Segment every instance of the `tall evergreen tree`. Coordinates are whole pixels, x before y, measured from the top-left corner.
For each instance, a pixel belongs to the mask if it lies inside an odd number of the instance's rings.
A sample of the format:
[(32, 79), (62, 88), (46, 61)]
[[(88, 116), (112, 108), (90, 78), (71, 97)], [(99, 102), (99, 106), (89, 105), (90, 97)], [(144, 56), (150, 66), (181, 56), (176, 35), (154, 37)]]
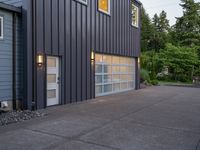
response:
[(183, 9), (183, 16), (179, 18), (177, 18), (177, 21), (175, 27), (175, 33), (176, 33), (175, 37), (179, 42), (179, 44), (186, 46), (193, 46), (197, 45), (200, 46), (200, 3), (193, 0), (181, 0), (181, 4), (180, 4)]
[(157, 52), (158, 52), (165, 47), (165, 45), (168, 41), (168, 32), (170, 27), (169, 24), (169, 20), (167, 18), (167, 13), (164, 11), (162, 11), (159, 15), (155, 14), (152, 20), (153, 20), (154, 34), (150, 43), (150, 47), (156, 51)]
[(157, 13), (156, 13), (152, 19), (153, 23), (154, 26), (157, 31), (159, 28), (159, 17)]
[(149, 16), (146, 12), (144, 8), (142, 8), (142, 16), (141, 14), (142, 20), (142, 25), (141, 40), (141, 48), (143, 52), (146, 51), (152, 50), (151, 49), (151, 47), (150, 49), (149, 44), (154, 34), (154, 31), (153, 26), (151, 20)]
[(167, 18), (167, 13), (163, 10), (159, 15), (159, 17), (156, 13), (154, 16), (152, 20), (153, 20), (153, 24), (155, 28), (155, 29), (158, 33), (159, 32), (165, 33), (163, 32), (167, 33), (170, 27), (169, 22), (169, 20)]
[(167, 18), (167, 13), (164, 11), (163, 10), (160, 14), (159, 18), (158, 31), (163, 33), (167, 33), (168, 32), (170, 27), (169, 22), (169, 20)]

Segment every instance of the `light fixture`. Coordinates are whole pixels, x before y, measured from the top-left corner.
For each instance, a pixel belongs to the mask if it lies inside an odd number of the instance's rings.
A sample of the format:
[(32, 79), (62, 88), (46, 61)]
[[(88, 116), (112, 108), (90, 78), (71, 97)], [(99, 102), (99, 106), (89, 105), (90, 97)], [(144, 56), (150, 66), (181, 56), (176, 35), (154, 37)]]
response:
[(138, 64), (140, 64), (140, 61), (141, 63), (140, 57), (138, 57)]
[(91, 61), (94, 61), (95, 59), (95, 53), (92, 49), (91, 56)]
[(37, 55), (37, 63), (38, 67), (42, 67), (42, 66), (44, 63), (44, 55), (40, 53), (38, 54)]

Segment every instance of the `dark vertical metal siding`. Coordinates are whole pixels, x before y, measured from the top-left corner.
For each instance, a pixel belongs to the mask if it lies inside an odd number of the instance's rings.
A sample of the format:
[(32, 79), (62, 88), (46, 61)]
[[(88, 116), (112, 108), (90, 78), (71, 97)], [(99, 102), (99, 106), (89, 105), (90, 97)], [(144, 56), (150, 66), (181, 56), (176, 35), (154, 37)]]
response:
[(64, 64), (63, 69), (65, 73), (64, 75), (65, 79), (65, 83), (64, 81), (65, 87), (65, 101), (66, 103), (70, 103), (72, 98), (72, 77), (71, 73), (72, 60), (71, 56), (72, 52), (72, 43), (71, 32), (72, 22), (70, 21), (72, 17), (71, 14), (71, 8), (72, 10), (71, 4), (72, 2), (68, 0), (67, 1), (65, 0), (65, 11), (64, 9), (65, 16), (64, 20), (65, 26), (65, 46), (64, 53), (65, 51), (64, 60)]
[(52, 50), (51, 46), (52, 48), (51, 39), (51, 30), (52, 32), (51, 28), (52, 24), (51, 23), (51, 17), (52, 19), (51, 14), (51, 1), (47, 0), (49, 1), (44, 1), (44, 27), (45, 25), (44, 32), (44, 37), (45, 35), (44, 39), (45, 39), (44, 41), (45, 47), (44, 47), (46, 54), (51, 54), (51, 48)]
[(23, 31), (24, 50), (25, 54), (24, 52), (25, 63), (26, 61), (24, 68), (24, 75), (26, 83), (25, 81), (24, 84), (24, 108), (31, 109), (33, 96), (33, 61), (34, 63), (33, 56), (33, 41), (32, 36), (33, 30), (32, 25), (33, 21), (32, 19), (33, 15), (32, 10), (32, 1), (30, 0), (24, 0), (23, 3), (23, 10), (22, 14), (23, 18)]
[(89, 1), (88, 2), (88, 6), (90, 7), (87, 7), (87, 13), (86, 18), (87, 18), (86, 22), (87, 28), (87, 36), (86, 34), (87, 40), (86, 39), (87, 43), (87, 50), (86, 50), (87, 52), (86, 57), (87, 55), (86, 60), (87, 64), (86, 69), (86, 77), (87, 85), (86, 83), (87, 87), (86, 89), (87, 91), (87, 99), (90, 99), (92, 96), (91, 90), (92, 88), (91, 79), (90, 81), (91, 77), (91, 63), (90, 58), (92, 46), (91, 41), (92, 40), (91, 35), (92, 34), (91, 30), (91, 26), (92, 20), (91, 21), (92, 7), (96, 6), (94, 5), (94, 1), (92, 0), (91, 0)]
[[(44, 33), (44, 15), (40, 15), (45, 13), (44, 12), (43, 6), (44, 2), (40, 0), (36, 0), (34, 4), (36, 5), (34, 15), (35, 13), (35, 25), (36, 23), (35, 30), (35, 39), (36, 43), (35, 49), (36, 47), (37, 52), (41, 53), (45, 53), (44, 47), (45, 45), (44, 40), (45, 42)], [(45, 97), (44, 93), (47, 93), (45, 92), (40, 92), (42, 91), (46, 88), (45, 79), (45, 75), (43, 71), (44, 70), (38, 69), (36, 73), (36, 78), (37, 84), (36, 82), (35, 87), (39, 87), (40, 88), (36, 88), (36, 100), (38, 97), (43, 100), (45, 99)], [(36, 101), (37, 107), (39, 109), (44, 107), (45, 101)]]
[(86, 45), (87, 39), (86, 34), (87, 36), (87, 26), (86, 22), (87, 14), (86, 16), (87, 12), (87, 8), (86, 7), (82, 7), (82, 13), (83, 11), (81, 18), (82, 16), (82, 23), (81, 30), (82, 38), (81, 36), (82, 40), (82, 44), (81, 47), (82, 51), (82, 55), (81, 56), (82, 62), (80, 66), (81, 66), (81, 72), (83, 73), (81, 77), (81, 85), (80, 89), (81, 87), (81, 93), (82, 91), (81, 96), (82, 94), (81, 100), (83, 100), (87, 99), (87, 89), (86, 91), (87, 85), (87, 70), (86, 72), (87, 68), (87, 49)]
[(72, 60), (71, 69), (71, 81), (72, 79), (71, 84), (72, 94), (71, 96), (72, 102), (75, 102), (77, 97), (77, 87), (76, 89), (77, 83), (77, 61), (78, 63), (77, 56), (77, 3), (73, 1), (72, 2), (71, 14), (72, 18), (71, 16), (72, 25), (71, 30), (72, 30), (71, 35), (72, 40), (71, 41), (72, 44), (71, 48), (72, 52), (71, 56)]
[[(43, 52), (47, 55), (59, 56), (62, 60), (62, 65), (64, 65), (62, 68), (62, 82), (64, 82), (61, 89), (64, 95), (62, 96), (64, 100), (62, 103), (76, 102), (88, 99), (93, 98), (92, 90), (91, 71), (91, 63), (90, 58), (91, 50), (95, 48), (94, 39), (95, 33), (95, 21), (92, 21), (92, 10), (95, 15), (95, 4), (93, 0), (89, 2), (88, 6), (80, 4), (75, 1), (65, 0), (35, 0), (35, 5), (34, 7), (36, 11), (35, 14), (36, 14), (35, 18), (36, 22), (35, 26), (36, 34), (35, 32), (36, 40), (36, 53)], [(37, 104), (38, 108), (42, 108), (46, 106), (45, 101), (46, 97), (43, 91), (46, 90), (46, 84), (44, 83), (44, 79), (46, 75), (44, 71), (37, 69)], [(92, 39), (92, 43), (90, 39)], [(93, 30), (92, 32), (91, 27)]]
[[(98, 0), (88, 0), (88, 5), (84, 5), (74, 0), (26, 0), (30, 5), (25, 7), (30, 17), (35, 17), (31, 19), (27, 18), (27, 26), (29, 26), (27, 30), (27, 38), (28, 42), (27, 47), (29, 50), (27, 56), (31, 56), (32, 47), (35, 47), (35, 53), (42, 52), (48, 55), (59, 56), (62, 61), (62, 93), (63, 91), (62, 99), (63, 99), (62, 103), (76, 102), (92, 98), (94, 97), (94, 82), (93, 77), (94, 73), (92, 67), (90, 57), (92, 49), (99, 53), (104, 53), (127, 56), (134, 57), (138, 57), (140, 50), (139, 36), (140, 32), (140, 28), (135, 28), (131, 26), (130, 1), (118, 0), (111, 0), (111, 10), (110, 15), (107, 15), (98, 11), (97, 4)], [(33, 81), (37, 80), (36, 87), (36, 95), (38, 108), (42, 108), (46, 105), (45, 101), (46, 97), (45, 93), (46, 89), (46, 85), (45, 81), (46, 75), (45, 69), (41, 70), (36, 69), (37, 75)], [(35, 34), (35, 46), (32, 46), (31, 40), (31, 31)], [(34, 2), (33, 8), (34, 11), (32, 15), (31, 2)], [(28, 61), (28, 66), (31, 67), (31, 63), (33, 60)], [(34, 20), (33, 28), (31, 29), (31, 22)], [(30, 79), (30, 73), (26, 74)], [(31, 82), (26, 85), (32, 86)], [(28, 92), (29, 97), (32, 95)], [(30, 91), (31, 87), (27, 89)]]
[[(141, 38), (140, 40), (141, 36), (141, 9), (139, 9), (139, 27), (137, 28), (132, 29), (134, 30), (133, 37), (134, 37), (133, 42), (134, 40), (133, 51), (133, 56), (138, 57), (140, 56), (141, 48), (141, 43), (140, 45)], [(140, 5), (137, 3), (134, 4), (140, 8)]]
[[(97, 29), (96, 36), (97, 41), (96, 42), (97, 45), (96, 52), (113, 54), (126, 56), (137, 57), (140, 55), (140, 26), (137, 28), (131, 26), (131, 0), (111, 0), (111, 10), (110, 15), (107, 15), (100, 12), (96, 10), (96, 24)], [(136, 2), (135, 3), (140, 9), (140, 5)], [(95, 18), (92, 17), (92, 20), (95, 20)]]

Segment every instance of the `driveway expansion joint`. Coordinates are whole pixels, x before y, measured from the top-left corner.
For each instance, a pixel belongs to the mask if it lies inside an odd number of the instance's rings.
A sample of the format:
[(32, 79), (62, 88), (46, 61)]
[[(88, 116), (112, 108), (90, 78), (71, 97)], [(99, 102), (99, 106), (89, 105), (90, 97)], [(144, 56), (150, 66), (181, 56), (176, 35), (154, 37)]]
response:
[[(135, 120), (133, 120), (133, 123), (136, 124), (144, 126), (146, 126), (150, 127), (163, 129), (176, 131), (179, 132), (188, 132), (192, 134), (199, 135), (200, 135), (200, 132), (194, 132), (189, 130), (183, 129), (181, 129), (170, 127), (161, 126), (152, 124), (148, 124), (143, 122), (139, 122)], [(199, 143), (200, 145), (200, 141), (199, 139)]]
[(68, 142), (72, 141), (76, 141), (92, 145), (95, 145), (101, 147), (107, 148), (113, 150), (121, 150), (121, 149), (105, 145), (99, 144), (93, 142), (82, 140), (78, 138), (77, 137), (79, 136), (75, 137), (67, 137), (55, 134), (53, 134), (51, 133), (38, 130), (28, 129), (26, 128), (25, 130), (34, 132), (47, 135), (57, 137), (63, 140), (67, 140)]
[(83, 140), (79, 139), (75, 141), (77, 141), (82, 142), (88, 144), (94, 145), (106, 148), (114, 150), (121, 150), (121, 149), (114, 147), (106, 145), (101, 144), (97, 144), (97, 143)]
[[(200, 150), (200, 136), (199, 132), (200, 114), (199, 108), (200, 104), (199, 97), (199, 90), (190, 88), (160, 87), (151, 87), (147, 90), (141, 90), (137, 93), (131, 91), (130, 93), (118, 95), (111, 97), (107, 96), (103, 102), (104, 103), (93, 103), (93, 101), (86, 103), (79, 103), (83, 106), (75, 105), (59, 106), (45, 111), (49, 112), (47, 117), (40, 119), (36, 119), (18, 124), (10, 125), (0, 129), (0, 149), (13, 149), (13, 146), (20, 150), (22, 146), (28, 148), (35, 150), (35, 146), (39, 149), (43, 148), (47, 149), (58, 148), (62, 149), (67, 147), (70, 150), (93, 149), (120, 150), (125, 149), (144, 150), (148, 149), (157, 150), (165, 149), (196, 150)], [(97, 98), (96, 102), (103, 98)], [(41, 142), (39, 137), (43, 137)], [(33, 147), (29, 147), (31, 143)]]
[[(111, 120), (106, 123), (102, 125), (100, 126), (102, 127), (97, 127), (92, 130), (91, 130), (88, 132), (84, 134), (79, 135), (79, 137), (81, 137), (96, 131), (104, 128), (107, 126), (108, 126), (113, 123), (117, 121), (119, 121), (129, 116), (130, 115), (137, 113), (144, 110), (145, 109), (149, 108), (153, 106), (168, 100), (169, 98), (167, 98), (163, 100), (160, 100), (152, 104), (147, 105), (135, 111), (131, 111), (123, 115), (118, 118)], [(170, 97), (171, 98), (177, 96), (175, 95), (174, 95)]]
[(56, 134), (53, 134), (51, 133), (38, 130), (37, 130), (26, 128), (25, 130), (34, 132), (47, 135), (57, 137), (63, 139), (69, 140), (73, 140), (74, 139), (70, 138)]
[(200, 139), (198, 142), (195, 150), (200, 150)]

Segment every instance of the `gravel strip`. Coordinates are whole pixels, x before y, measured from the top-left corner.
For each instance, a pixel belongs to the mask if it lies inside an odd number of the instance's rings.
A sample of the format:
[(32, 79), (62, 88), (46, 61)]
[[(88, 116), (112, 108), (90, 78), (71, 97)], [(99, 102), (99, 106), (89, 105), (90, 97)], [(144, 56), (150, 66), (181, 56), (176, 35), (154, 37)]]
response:
[(37, 111), (31, 111), (27, 110), (25, 111), (13, 111), (5, 113), (1, 113), (0, 111), (0, 126), (4, 126), (10, 124), (19, 122), (23, 122), (27, 120), (30, 120), (35, 118), (47, 116), (45, 115), (48, 115)]

